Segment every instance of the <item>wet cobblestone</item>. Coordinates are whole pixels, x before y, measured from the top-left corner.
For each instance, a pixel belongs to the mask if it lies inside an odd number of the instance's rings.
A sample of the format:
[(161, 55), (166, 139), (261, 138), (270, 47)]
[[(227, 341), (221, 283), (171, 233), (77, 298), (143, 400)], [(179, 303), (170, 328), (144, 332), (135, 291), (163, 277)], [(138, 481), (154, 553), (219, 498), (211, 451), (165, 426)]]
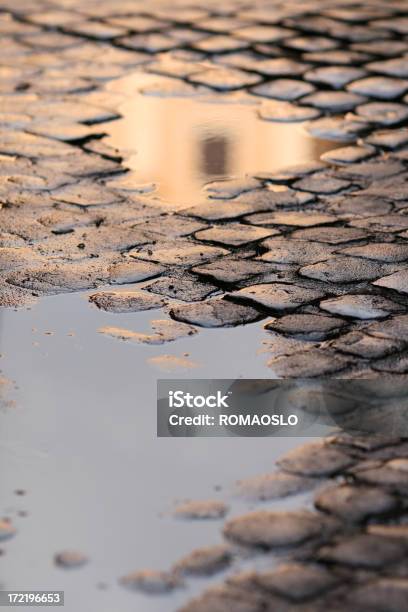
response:
[[(23, 307), (44, 296), (92, 289), (91, 303), (112, 313), (167, 307), (172, 321), (153, 320), (151, 333), (113, 327), (101, 331), (116, 338), (149, 344), (169, 342), (195, 333), (197, 327), (222, 327), (264, 321), (263, 355), (273, 377), (327, 377), (385, 379), (393, 389), (407, 382), (408, 219), (408, 127), (408, 6), (406, 1), (338, 2), (260, 2), (255, 8), (244, 2), (158, 4), (66, 1), (46, 2), (0, 0), (0, 32), (3, 50), (0, 71), (0, 307)], [(400, 439), (377, 446), (372, 437), (359, 443), (339, 438), (302, 448), (280, 459), (278, 475), (240, 483), (242, 491), (258, 502), (305, 491), (324, 480), (339, 479), (315, 495), (315, 510), (278, 513), (264, 509), (230, 519), (223, 529), (230, 542), (252, 548), (294, 547), (296, 558), (275, 569), (235, 575), (183, 608), (185, 612), (292, 610), (335, 610), (399, 612), (408, 608), (408, 575), (406, 553), (407, 448)], [(105, 141), (110, 122), (118, 118), (127, 94), (108, 87), (111, 81), (136, 71), (143, 75), (167, 75), (169, 80), (140, 87), (144, 95), (187, 98), (233, 96), (253, 106), (253, 113), (266, 122), (306, 122), (310, 136), (340, 144), (311, 164), (212, 183), (203, 188), (200, 199), (174, 207), (156, 194), (156, 184), (136, 184), (122, 156)], [(168, 573), (137, 572), (122, 579), (122, 585), (148, 592), (167, 592), (179, 586), (177, 571), (187, 574), (211, 573), (230, 564), (229, 547), (193, 553)], [(6, 520), (0, 521), (0, 541), (15, 535), (13, 526)], [(136, 284), (136, 290), (116, 291), (121, 284)]]

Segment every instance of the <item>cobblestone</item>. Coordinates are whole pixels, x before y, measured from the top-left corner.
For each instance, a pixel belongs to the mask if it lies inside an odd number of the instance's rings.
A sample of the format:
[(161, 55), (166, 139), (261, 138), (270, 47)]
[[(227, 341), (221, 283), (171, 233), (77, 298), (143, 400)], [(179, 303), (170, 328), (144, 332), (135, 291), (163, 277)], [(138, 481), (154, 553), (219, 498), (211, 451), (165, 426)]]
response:
[(318, 518), (315, 514), (305, 511), (281, 512), (275, 511), (259, 510), (228, 521), (224, 528), (224, 536), (233, 542), (241, 545), (269, 550), (274, 548), (296, 546), (301, 544), (310, 539), (318, 539), (325, 527), (329, 530), (333, 528), (331, 522), (326, 523)]
[(97, 306), (98, 308), (108, 312), (122, 313), (127, 312), (135, 312), (160, 307), (166, 303), (164, 299), (158, 297), (148, 293), (140, 291), (109, 291), (96, 293), (90, 296), (89, 300)]
[(221, 570), (224, 570), (232, 562), (232, 556), (228, 547), (224, 545), (207, 547), (194, 550), (188, 555), (177, 562), (174, 567), (175, 571), (185, 575), (198, 576), (208, 576), (216, 573)]
[(255, 579), (258, 584), (267, 590), (271, 590), (291, 601), (300, 603), (305, 600), (312, 598), (332, 588), (341, 581), (323, 567), (317, 565), (309, 565), (293, 562), (284, 564), (275, 570), (260, 573)]
[(341, 485), (336, 487), (332, 487), (318, 494), (315, 499), (315, 505), (319, 509), (334, 515), (345, 521), (360, 522), (370, 517), (390, 513), (398, 508), (398, 500), (387, 492), (379, 490), (375, 488), (361, 487), (356, 487), (345, 485)]
[(319, 551), (319, 558), (326, 561), (357, 567), (372, 569), (390, 565), (402, 559), (405, 553), (405, 548), (403, 544), (396, 541), (396, 540), (370, 534), (361, 534), (350, 539), (346, 539), (329, 547), (325, 547)]
[(365, 320), (387, 317), (390, 313), (402, 310), (401, 306), (381, 296), (360, 294), (354, 295), (351, 294), (330, 299), (320, 302), (320, 308), (333, 314)]
[(265, 329), (270, 329), (293, 336), (306, 338), (312, 340), (322, 340), (328, 337), (334, 332), (336, 332), (345, 325), (344, 321), (338, 318), (311, 314), (297, 314), (293, 315), (287, 315), (282, 317), (277, 321), (266, 325)]
[(261, 501), (265, 501), (284, 498), (295, 494), (313, 489), (316, 485), (316, 480), (311, 478), (283, 472), (273, 472), (273, 473), (257, 476), (241, 481), (237, 483), (237, 489), (239, 496), (250, 500)]
[[(380, 378), (385, 393), (403, 388), (407, 366), (408, 326), (405, 313), (408, 292), (407, 251), (408, 71), (407, 2), (343, 3), (332, 1), (249, 6), (239, 0), (220, 6), (158, 4), (93, 2), (85, 7), (75, 0), (47, 5), (42, 2), (1, 2), (0, 29), (3, 39), (3, 58), (0, 70), (0, 202), (0, 306), (15, 308), (52, 294), (91, 290), (90, 302), (109, 312), (131, 312), (147, 308), (166, 308), (173, 320), (156, 319), (152, 331), (143, 332), (111, 327), (110, 335), (149, 344), (187, 336), (200, 326), (224, 327), (256, 322), (273, 313), (264, 327), (263, 355), (272, 376)], [(355, 441), (347, 444), (324, 442), (282, 458), (280, 471), (244, 481), (241, 486), (255, 503), (305, 491), (323, 479), (344, 479), (318, 495), (314, 512), (276, 513), (267, 510), (233, 518), (225, 527), (227, 538), (253, 548), (294, 547), (307, 556), (286, 566), (231, 579), (184, 608), (194, 612), (292, 610), (294, 601), (307, 612), (348, 609), (399, 612), (408, 607), (404, 536), (407, 486), (405, 448), (399, 443), (363, 447)], [(139, 181), (127, 167), (126, 152), (114, 150), (104, 136), (131, 94), (108, 83), (132, 73), (159, 79), (141, 86), (140, 94), (172, 102), (177, 94), (187, 101), (200, 100), (245, 102), (264, 129), (278, 122), (283, 129), (298, 121), (314, 140), (315, 160), (296, 167), (254, 171), (249, 176), (213, 177), (196, 199), (175, 205), (160, 198), (158, 181)], [(173, 571), (129, 574), (121, 583), (146, 592), (169, 592), (178, 584)], [(178, 567), (181, 573), (207, 573), (230, 561), (229, 548), (212, 549), (185, 558)], [(0, 540), (15, 534), (11, 522), (0, 522)], [(172, 365), (172, 356), (161, 356), (165, 364)], [(321, 148), (322, 139), (336, 143)]]
[(317, 442), (313, 444), (307, 444), (288, 453), (278, 461), (278, 465), (283, 469), (289, 472), (306, 476), (329, 476), (334, 474), (351, 465), (353, 462), (348, 455), (333, 447), (324, 443)]
[(121, 585), (129, 589), (139, 591), (150, 594), (163, 594), (168, 593), (180, 586), (180, 581), (175, 574), (168, 572), (163, 572), (151, 570), (144, 570), (132, 573), (122, 577), (120, 580)]
[(202, 302), (182, 305), (173, 307), (170, 311), (171, 316), (177, 320), (204, 327), (224, 327), (240, 325), (257, 320), (261, 317), (260, 313), (252, 307), (240, 305), (223, 299), (214, 299), (206, 302)]
[(235, 299), (248, 301), (259, 305), (262, 307), (273, 310), (282, 311), (295, 309), (300, 305), (311, 302), (323, 296), (320, 292), (315, 290), (279, 283), (272, 283), (268, 284), (262, 284), (246, 287), (230, 295)]

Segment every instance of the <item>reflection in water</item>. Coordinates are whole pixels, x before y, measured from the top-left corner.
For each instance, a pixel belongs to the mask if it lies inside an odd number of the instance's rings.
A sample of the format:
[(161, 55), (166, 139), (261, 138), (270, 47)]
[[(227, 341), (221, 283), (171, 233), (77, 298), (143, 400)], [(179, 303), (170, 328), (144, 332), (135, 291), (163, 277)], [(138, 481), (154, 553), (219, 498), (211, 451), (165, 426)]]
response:
[(201, 148), (201, 156), (200, 173), (207, 178), (228, 176), (232, 172), (231, 163), (231, 151), (232, 143), (224, 136), (220, 135), (207, 138), (198, 143), (198, 148)]
[[(190, 205), (203, 198), (202, 186), (211, 180), (229, 176), (242, 177), (248, 174), (271, 172), (296, 164), (319, 159), (321, 154), (336, 147), (336, 143), (314, 139), (307, 133), (302, 124), (275, 123), (260, 120), (256, 112), (259, 98), (242, 99), (232, 96), (204, 94), (193, 97), (178, 97), (160, 96), (157, 92), (157, 83), (162, 81), (168, 85), (168, 79), (137, 73), (116, 82), (114, 89), (128, 95), (128, 99), (119, 110), (123, 118), (106, 125), (109, 135), (107, 142), (120, 150), (128, 167), (135, 171), (135, 184), (155, 183), (157, 187), (156, 195), (169, 203)], [(143, 94), (138, 90), (153, 80), (156, 86), (152, 89), (154, 96), (145, 89)]]

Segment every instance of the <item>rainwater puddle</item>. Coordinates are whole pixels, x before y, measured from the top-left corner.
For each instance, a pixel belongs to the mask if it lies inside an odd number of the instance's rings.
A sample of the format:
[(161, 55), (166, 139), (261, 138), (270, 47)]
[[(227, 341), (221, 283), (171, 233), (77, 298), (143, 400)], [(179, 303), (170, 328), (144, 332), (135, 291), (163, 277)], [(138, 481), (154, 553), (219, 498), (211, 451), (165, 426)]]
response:
[[(305, 441), (298, 438), (192, 438), (156, 439), (156, 384), (158, 378), (270, 378), (265, 355), (259, 354), (265, 335), (262, 322), (230, 329), (201, 329), (196, 336), (158, 347), (120, 341), (97, 332), (102, 327), (116, 326), (142, 332), (149, 330), (150, 321), (161, 316), (157, 311), (115, 315), (92, 308), (82, 293), (43, 298), (34, 308), (0, 311), (0, 372), (18, 384), (11, 394), (16, 406), (2, 407), (0, 437), (0, 517), (9, 517), (19, 532), (14, 538), (1, 544), (0, 571), (2, 589), (64, 590), (66, 612), (112, 612), (159, 612), (176, 610), (180, 604), (209, 585), (210, 580), (190, 580), (185, 588), (163, 598), (129, 592), (117, 584), (120, 577), (141, 569), (166, 569), (192, 549), (220, 542), (222, 521), (177, 521), (170, 513), (177, 499), (219, 499), (231, 504), (231, 515), (248, 510), (252, 504), (230, 498), (234, 481), (271, 471), (278, 456)], [(124, 118), (105, 125), (110, 134), (108, 142), (122, 152), (137, 187), (154, 183), (157, 189), (149, 197), (159, 197), (174, 209), (204, 199), (203, 185), (215, 179), (274, 171), (294, 164), (315, 160), (336, 144), (310, 138), (302, 125), (264, 122), (256, 117), (257, 99), (206, 94), (190, 99), (138, 93), (159, 78), (137, 74), (111, 85), (128, 96), (120, 110)], [(54, 566), (53, 555), (65, 550), (79, 551), (91, 559), (84, 567), (67, 571)], [(166, 354), (197, 365), (193, 368), (161, 370), (158, 365), (171, 362)], [(267, 505), (288, 508), (301, 503), (303, 495)], [(16, 495), (15, 490), (26, 490), (25, 496)]]
[(109, 135), (105, 142), (119, 150), (125, 160), (124, 165), (133, 171), (135, 186), (155, 185), (154, 195), (166, 202), (179, 205), (192, 204), (204, 199), (202, 188), (206, 183), (231, 177), (238, 178), (277, 171), (297, 164), (319, 160), (322, 154), (339, 146), (336, 142), (315, 139), (308, 134), (303, 123), (285, 123), (260, 120), (257, 113), (261, 101), (259, 97), (234, 93), (226, 94), (212, 93), (202, 89), (194, 97), (183, 95), (174, 79), (136, 73), (110, 84), (110, 89), (127, 97), (119, 110), (122, 118), (104, 125)]
[[(98, 333), (99, 327), (113, 325), (141, 331), (149, 328), (149, 321), (162, 315), (156, 311), (117, 315), (103, 312), (89, 305), (83, 293), (44, 298), (33, 309), (3, 310), (0, 315), (0, 370), (17, 383), (18, 389), (10, 392), (17, 405), (2, 410), (0, 437), (0, 516), (11, 518), (18, 531), (14, 538), (1, 544), (0, 571), (2, 589), (65, 589), (65, 608), (67, 612), (111, 611), (170, 612), (211, 583), (205, 579), (188, 580), (186, 588), (167, 596), (148, 596), (128, 591), (118, 584), (118, 578), (138, 569), (165, 569), (194, 548), (221, 542), (221, 521), (192, 521), (176, 519), (170, 514), (177, 499), (219, 499), (231, 504), (231, 515), (250, 509), (250, 503), (235, 500), (230, 494), (236, 480), (271, 471), (278, 456), (305, 441), (298, 438), (156, 439), (156, 378), (269, 377), (264, 355), (256, 355), (265, 336), (261, 323), (230, 329), (202, 330), (194, 337), (163, 346), (147, 346), (117, 340)], [(167, 354), (181, 356), (186, 353), (200, 366), (193, 370), (162, 372), (151, 365), (147, 360)], [(90, 558), (90, 562), (82, 568), (67, 570), (56, 567), (53, 562), (54, 554), (66, 549), (80, 551)], [(275, 508), (301, 504), (303, 497), (267, 504)], [(15, 495), (17, 489), (26, 490), (25, 496)]]

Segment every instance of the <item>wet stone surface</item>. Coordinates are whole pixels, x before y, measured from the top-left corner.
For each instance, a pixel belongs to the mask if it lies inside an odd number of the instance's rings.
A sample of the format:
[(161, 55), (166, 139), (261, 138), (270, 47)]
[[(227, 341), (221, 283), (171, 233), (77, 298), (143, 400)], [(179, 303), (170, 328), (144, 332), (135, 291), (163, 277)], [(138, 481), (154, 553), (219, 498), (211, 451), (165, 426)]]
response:
[(168, 593), (180, 586), (180, 582), (178, 578), (175, 574), (168, 572), (163, 572), (151, 570), (145, 570), (132, 573), (122, 577), (120, 580), (121, 585), (129, 589), (143, 592), (149, 594), (163, 594)]
[(396, 498), (385, 491), (380, 491), (375, 488), (354, 487), (352, 486), (343, 485), (330, 488), (320, 493), (316, 496), (315, 503), (316, 507), (323, 511), (338, 517), (346, 521), (357, 522), (361, 522), (370, 517), (390, 513), (398, 508), (398, 501)]
[(184, 519), (193, 519), (197, 520), (218, 519), (222, 518), (228, 513), (228, 506), (222, 502), (214, 500), (206, 500), (204, 501), (188, 501), (183, 503), (176, 507), (174, 514), (176, 517)]
[(134, 312), (158, 308), (166, 303), (164, 299), (146, 292), (138, 291), (110, 291), (97, 293), (90, 296), (89, 301), (93, 303), (100, 309), (110, 312), (117, 313)]
[[(407, 372), (408, 216), (408, 117), (408, 2), (306, 3), (261, 2), (252, 8), (243, 2), (162, 4), (93, 2), (84, 7), (78, 0), (53, 3), (0, 1), (0, 32), (4, 39), (0, 83), (0, 307), (26, 307), (45, 296), (88, 291), (89, 306), (112, 314), (116, 321), (98, 332), (122, 340), (154, 346), (196, 335), (199, 327), (263, 326), (262, 356), (272, 377), (382, 379), (394, 390), (404, 384)], [(372, 437), (360, 443), (335, 439), (298, 448), (280, 459), (278, 471), (240, 481), (237, 494), (255, 504), (254, 510), (226, 521), (223, 532), (230, 543), (252, 549), (290, 549), (303, 557), (286, 561), (281, 567), (232, 575), (183, 608), (185, 612), (291, 610), (295, 606), (310, 612), (324, 610), (401, 611), (408, 608), (406, 545), (407, 450), (400, 439), (377, 448)], [(263, 147), (245, 139), (233, 145), (233, 151), (248, 155), (232, 172), (229, 128), (200, 139), (200, 194), (184, 201), (163, 197), (159, 176), (141, 180), (137, 164), (146, 161), (136, 139), (131, 148), (116, 149), (106, 136), (135, 95), (170, 106), (175, 100), (225, 106), (224, 123), (245, 107), (252, 115), (251, 134), (265, 131), (270, 125), (299, 130), (282, 133)], [(120, 579), (121, 585), (146, 593), (169, 593), (180, 585), (179, 575), (210, 575), (229, 566), (233, 554), (223, 545), (192, 551), (168, 571), (136, 571)], [(198, 149), (182, 151), (175, 144), (188, 142), (180, 121), (170, 147), (152, 152), (187, 191), (186, 176), (176, 176), (174, 158), (186, 167)], [(256, 504), (306, 492), (331, 479), (340, 479), (316, 494), (313, 510), (278, 511), (258, 508)], [(227, 508), (190, 502), (183, 506), (188, 518), (223, 518)], [(197, 365), (186, 356), (162, 355), (149, 358), (149, 364), (170, 371)], [(122, 324), (121, 315), (164, 308), (144, 330)], [(308, 150), (291, 168), (276, 165), (293, 137), (293, 151)], [(82, 553), (66, 551), (54, 558), (59, 567), (82, 565)], [(0, 542), (12, 540), (17, 531), (7, 517), (0, 520)], [(126, 86), (126, 75), (136, 75), (137, 86)], [(248, 167), (248, 158), (261, 162), (262, 168)]]
[(316, 480), (308, 477), (287, 473), (283, 472), (275, 472), (258, 476), (241, 481), (237, 483), (237, 492), (239, 496), (249, 500), (264, 501), (279, 499), (312, 489), (317, 485)]
[(183, 323), (164, 319), (166, 320), (152, 320), (150, 323), (153, 333), (149, 334), (111, 326), (107, 327), (103, 327), (98, 330), (100, 333), (122, 340), (127, 340), (149, 345), (159, 345), (174, 341), (180, 338), (191, 336), (197, 333), (196, 328)]
[(172, 307), (170, 311), (170, 315), (177, 320), (204, 327), (222, 327), (240, 325), (254, 321), (262, 317), (256, 309), (249, 306), (240, 305), (224, 299), (214, 299), (203, 303), (188, 304)]
[(78, 551), (62, 551), (64, 552), (57, 553), (54, 558), (54, 561), (57, 566), (65, 569), (78, 568), (86, 564), (88, 561), (87, 557), (82, 553)]
[(313, 477), (319, 476), (329, 476), (334, 474), (351, 465), (352, 461), (349, 456), (339, 449), (326, 444), (318, 442), (319, 443), (309, 444), (298, 448), (284, 456), (278, 461), (278, 465), (287, 472)]
[(321, 315), (307, 314), (301, 314), (297, 315), (288, 315), (281, 317), (278, 321), (266, 325), (265, 329), (270, 329), (287, 335), (305, 337), (311, 340), (321, 340), (327, 337), (332, 333), (336, 332), (345, 325), (344, 320), (334, 317)]
[(209, 576), (218, 572), (226, 568), (232, 562), (232, 557), (230, 549), (224, 545), (218, 545), (194, 550), (188, 555), (177, 562), (174, 567), (175, 571), (188, 576)]
[(283, 512), (260, 510), (229, 520), (224, 527), (224, 535), (229, 540), (240, 545), (268, 550), (281, 547), (289, 547), (299, 545), (310, 539), (318, 539), (323, 527), (330, 528), (330, 520), (326, 525), (324, 520), (319, 519), (313, 513), (304, 511)]
[(339, 580), (323, 567), (317, 565), (309, 565), (293, 562), (280, 565), (278, 569), (260, 573), (255, 579), (256, 583), (267, 590), (271, 590), (293, 602), (301, 602), (317, 596), (338, 584)]

